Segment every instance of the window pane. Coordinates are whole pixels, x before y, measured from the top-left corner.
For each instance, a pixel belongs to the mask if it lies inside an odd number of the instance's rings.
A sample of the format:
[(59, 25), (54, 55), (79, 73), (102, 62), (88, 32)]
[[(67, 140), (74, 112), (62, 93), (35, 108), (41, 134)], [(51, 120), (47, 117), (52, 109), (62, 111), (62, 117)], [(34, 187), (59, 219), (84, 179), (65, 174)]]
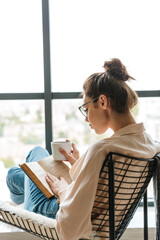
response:
[(27, 100), (25, 101), (0, 101), (0, 107), (1, 111), (0, 116), (0, 150), (1, 156), (0, 160), (3, 161), (6, 167), (9, 167), (16, 164), (17, 165), (22, 162), (24, 162), (27, 155), (30, 150), (36, 145), (45, 146), (45, 137), (44, 114), (44, 109), (42, 101), (36, 101)]
[(13, 166), (17, 166), (25, 161), (26, 157), (31, 149), (38, 145), (44, 147), (45, 147), (45, 137), (44, 114), (44, 106), (43, 101), (41, 101), (33, 100), (35, 101), (27, 100), (25, 101), (0, 101), (0, 110), (1, 108), (0, 117), (0, 165), (1, 173), (0, 178), (1, 186), (3, 190), (3, 196), (1, 196), (1, 200), (9, 200), (9, 192), (6, 185), (6, 175), (9, 168)]
[(1, 92), (42, 92), (44, 88), (43, 85), (43, 60), (42, 37), (42, 16), (41, 1), (37, 0), (32, 1), (32, 0), (6, 0), (4, 1), (0, 1), (0, 27), (1, 31), (0, 46), (0, 64), (1, 68), (0, 75), (1, 82), (4, 82), (1, 85)]
[(153, 140), (159, 141), (160, 143), (160, 99), (159, 97), (155, 98), (151, 97), (153, 98), (139, 98), (139, 103), (137, 107), (135, 107), (135, 111), (134, 111), (137, 122), (141, 122), (143, 121), (145, 125), (146, 131), (152, 136)]
[(157, 77), (159, 75), (160, 35), (158, 30), (160, 22), (159, 5), (159, 1), (143, 0), (128, 1), (128, 0), (117, 1), (103, 0), (81, 0), (77, 1), (71, 0), (67, 1), (63, 0), (57, 1), (50, 1), (51, 33), (51, 46), (52, 68), (52, 85), (53, 91), (81, 91), (84, 80), (91, 74), (98, 71), (103, 71), (102, 66), (105, 60), (116, 57), (121, 59), (126, 66), (129, 72), (137, 81), (132, 84), (134, 90), (143, 90), (160, 89)]

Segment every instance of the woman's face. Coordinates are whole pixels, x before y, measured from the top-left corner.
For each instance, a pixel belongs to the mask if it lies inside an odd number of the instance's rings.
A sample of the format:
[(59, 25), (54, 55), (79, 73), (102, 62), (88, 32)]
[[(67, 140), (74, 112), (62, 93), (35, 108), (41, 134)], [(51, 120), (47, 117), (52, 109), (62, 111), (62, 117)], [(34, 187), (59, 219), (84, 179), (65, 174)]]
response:
[[(96, 103), (91, 102), (85, 105), (84, 107), (87, 111), (87, 116), (85, 119), (86, 123), (87, 121), (92, 130), (93, 128), (97, 134), (102, 134), (106, 132), (108, 130), (109, 126), (110, 119), (109, 114), (109, 112), (106, 107), (105, 102), (102, 101), (104, 100), (103, 98), (101, 95)], [(84, 104), (92, 100), (86, 96), (84, 96)], [(106, 98), (105, 100), (107, 100), (107, 98), (105, 97)]]

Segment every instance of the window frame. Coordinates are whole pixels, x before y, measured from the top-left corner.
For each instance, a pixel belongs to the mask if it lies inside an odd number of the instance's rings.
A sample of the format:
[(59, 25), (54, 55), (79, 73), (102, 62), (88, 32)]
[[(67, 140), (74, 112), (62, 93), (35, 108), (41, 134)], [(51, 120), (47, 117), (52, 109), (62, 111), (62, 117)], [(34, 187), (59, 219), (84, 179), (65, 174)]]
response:
[[(52, 116), (52, 104), (52, 100), (57, 99), (74, 99), (81, 98), (80, 96), (80, 92), (52, 92), (51, 89), (51, 71), (50, 50), (50, 34), (49, 13), (49, 1), (45, 0), (42, 0), (42, 18), (43, 40), (43, 53), (44, 75), (44, 92), (36, 93), (0, 93), (0, 100), (44, 100), (45, 118), (45, 140), (46, 148), (51, 154), (51, 149), (50, 142), (51, 142), (53, 138), (52, 133)], [(147, 90), (145, 91), (136, 91), (139, 97), (160, 97), (160, 90), (153, 90), (149, 91)]]

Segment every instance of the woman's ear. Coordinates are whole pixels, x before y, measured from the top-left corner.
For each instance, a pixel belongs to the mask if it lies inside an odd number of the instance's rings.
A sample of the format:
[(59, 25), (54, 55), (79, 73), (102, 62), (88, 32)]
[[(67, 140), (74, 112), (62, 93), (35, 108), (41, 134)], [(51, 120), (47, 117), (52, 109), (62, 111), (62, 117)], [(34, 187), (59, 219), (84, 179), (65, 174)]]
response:
[(109, 104), (107, 97), (104, 95), (100, 95), (99, 100), (100, 106), (105, 109), (108, 109), (106, 108), (110, 105)]

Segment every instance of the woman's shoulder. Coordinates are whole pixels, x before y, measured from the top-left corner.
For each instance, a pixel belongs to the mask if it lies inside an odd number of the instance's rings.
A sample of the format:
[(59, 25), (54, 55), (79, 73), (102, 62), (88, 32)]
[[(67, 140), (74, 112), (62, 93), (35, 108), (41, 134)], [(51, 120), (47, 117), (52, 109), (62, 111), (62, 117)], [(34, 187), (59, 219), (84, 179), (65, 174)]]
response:
[(106, 138), (98, 140), (90, 145), (89, 149), (96, 148), (98, 148), (110, 142), (110, 138)]
[(90, 146), (88, 150), (88, 154), (93, 154), (91, 155), (98, 154), (99, 154), (103, 152), (104, 152), (106, 155), (109, 149), (109, 147), (113, 141), (114, 140), (110, 137), (111, 138), (105, 138), (97, 141)]

